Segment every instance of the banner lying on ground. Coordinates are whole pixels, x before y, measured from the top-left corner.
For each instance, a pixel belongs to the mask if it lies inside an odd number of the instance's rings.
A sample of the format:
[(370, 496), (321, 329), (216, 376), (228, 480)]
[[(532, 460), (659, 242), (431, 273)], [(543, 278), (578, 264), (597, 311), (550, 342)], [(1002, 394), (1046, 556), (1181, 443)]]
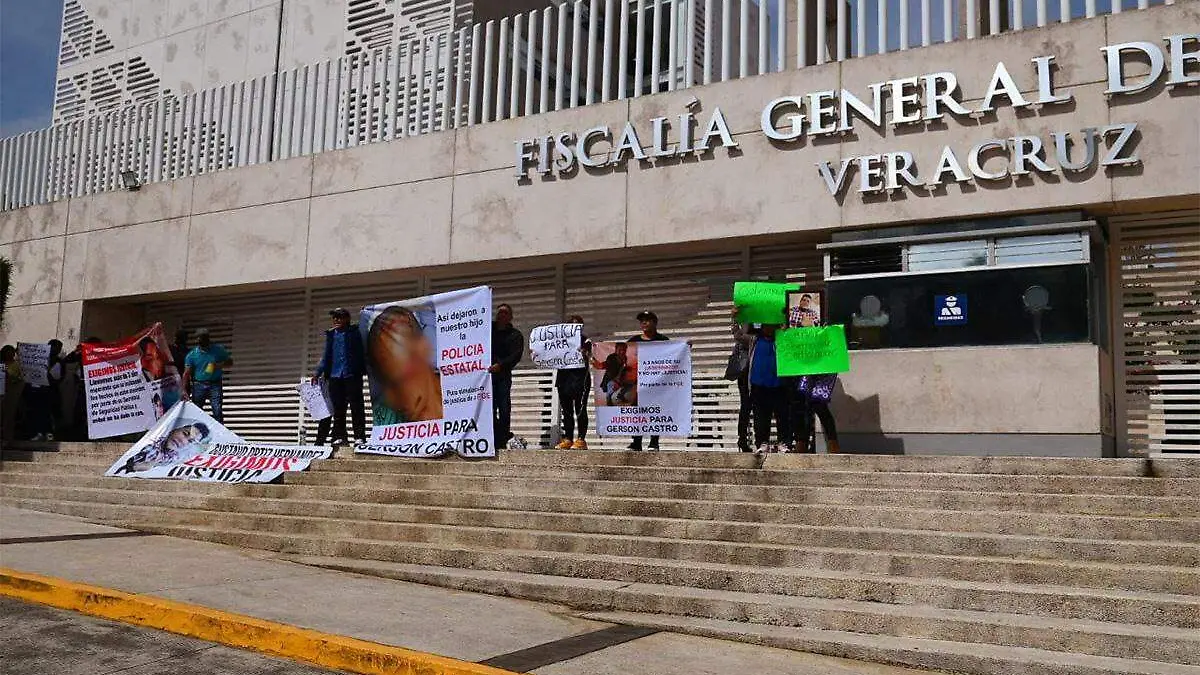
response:
[(89, 437), (95, 439), (145, 431), (180, 399), (181, 388), (180, 371), (174, 362), (160, 322), (137, 334), (117, 342), (97, 344), (82, 344), (82, 358), (87, 408)]
[(18, 357), (23, 381), (29, 385), (45, 387), (49, 385), (48, 366), (49, 368), (50, 344), (27, 343), (17, 342)]
[(360, 320), (371, 390), (373, 425), (370, 442), (356, 446), (356, 452), (417, 457), (433, 457), (454, 453), (467, 457), (491, 457), (496, 455), (493, 439), (491, 364), (491, 288), (478, 287), (363, 308)]
[(691, 434), (692, 388), (690, 346), (684, 341), (635, 342), (593, 342), (592, 361), (598, 435), (602, 436), (647, 435), (686, 437)]
[(192, 403), (181, 401), (169, 410), (158, 423), (113, 464), (104, 475), (143, 478), (166, 478), (235, 483), (248, 482), (269, 482), (289, 471), (307, 470), (311, 460), (328, 458), (333, 450), (328, 448), (247, 443)]
[(529, 334), (529, 348), (533, 362), (538, 368), (560, 369), (581, 368), (586, 366), (582, 350), (582, 324), (555, 324), (536, 327)]

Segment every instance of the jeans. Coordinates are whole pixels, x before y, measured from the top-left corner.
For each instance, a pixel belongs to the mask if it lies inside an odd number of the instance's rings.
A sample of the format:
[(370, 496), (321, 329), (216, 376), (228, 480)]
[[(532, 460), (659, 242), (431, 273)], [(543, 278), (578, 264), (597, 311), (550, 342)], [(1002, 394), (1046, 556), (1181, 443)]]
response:
[(512, 379), (511, 375), (492, 374), (493, 400), (493, 429), (496, 449), (502, 449), (512, 437), (511, 428), (511, 395)]
[(563, 438), (569, 441), (574, 441), (576, 437), (576, 422), (578, 429), (578, 438), (583, 440), (588, 429), (589, 420), (587, 411), (589, 389), (585, 386), (581, 388), (564, 387), (558, 389), (559, 401), (563, 432)]
[(332, 441), (347, 441), (346, 428), (346, 406), (350, 406), (354, 436), (360, 442), (365, 442), (365, 413), (362, 381), (360, 377), (331, 378), (326, 381), (332, 405), (332, 416), (319, 421), (316, 445), (324, 445), (332, 427)]
[(211, 407), (211, 416), (219, 423), (223, 423), (223, 384), (219, 382), (209, 382), (193, 381), (192, 386), (192, 403), (202, 408), (207, 401)]
[(751, 389), (756, 445), (761, 446), (769, 444), (772, 418), (775, 419), (778, 442), (784, 446), (792, 443), (790, 402), (787, 389), (783, 387), (771, 387), (753, 386)]

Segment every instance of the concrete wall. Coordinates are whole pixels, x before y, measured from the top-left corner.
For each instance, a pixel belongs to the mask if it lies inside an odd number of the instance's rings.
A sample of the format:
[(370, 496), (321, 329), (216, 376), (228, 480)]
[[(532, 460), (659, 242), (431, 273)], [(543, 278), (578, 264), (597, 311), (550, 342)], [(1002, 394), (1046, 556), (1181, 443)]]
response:
[[(1136, 97), (1105, 100), (1103, 45), (1135, 40), (1153, 41), (1200, 23), (1200, 2), (1180, 4), (966, 42), (953, 43), (473, 127), (146, 186), (137, 192), (113, 192), (0, 214), (0, 254), (14, 259), (16, 274), (4, 341), (78, 335), (84, 301), (323, 277), (338, 274), (649, 246), (673, 247), (693, 241), (1066, 208), (1114, 209), (1143, 199), (1138, 208), (1197, 194), (1200, 154), (1195, 112), (1200, 87), (1166, 92), (1161, 86)], [(927, 193), (907, 191), (865, 199), (854, 192), (839, 200), (830, 196), (814, 164), (866, 153), (909, 150), (928, 168), (946, 144), (962, 152), (985, 138), (1072, 130), (1124, 121), (1137, 121), (1142, 132), (1137, 148), (1145, 163), (1138, 169), (1094, 172), (1069, 179), (1037, 174), (1002, 184), (966, 183)], [(944, 70), (955, 71), (968, 100), (981, 98), (996, 61), (1006, 61), (1024, 91), (1037, 89), (1030, 58), (1055, 55), (1057, 88), (1075, 94), (1075, 104), (1019, 112), (1004, 106), (993, 117), (948, 119), (921, 129), (878, 130), (860, 121), (852, 135), (775, 148), (758, 129), (762, 105), (775, 97), (843, 87), (864, 95), (868, 83)], [(650, 117), (680, 114), (693, 94), (701, 100), (701, 120), (717, 105), (725, 112), (741, 148), (697, 158), (627, 165), (623, 168), (518, 184), (513, 174), (514, 140), (634, 120), (648, 144)], [(1056, 416), (1044, 419), (1062, 428), (1083, 426)], [(1039, 382), (1053, 378), (1035, 367), (1027, 375)], [(1087, 418), (1093, 430), (1100, 424), (1092, 410)], [(1088, 370), (1096, 374), (1095, 352)]]
[[(1105, 356), (1095, 345), (1076, 345), (880, 350), (854, 352), (851, 372), (843, 375), (832, 406), (847, 449), (902, 454), (941, 452), (954, 448), (992, 454), (1004, 447), (1013, 452), (1013, 436), (1023, 437), (1029, 454), (1099, 455), (1109, 442), (1111, 411), (1103, 410), (1101, 376)], [(961, 434), (974, 436), (965, 446)]]

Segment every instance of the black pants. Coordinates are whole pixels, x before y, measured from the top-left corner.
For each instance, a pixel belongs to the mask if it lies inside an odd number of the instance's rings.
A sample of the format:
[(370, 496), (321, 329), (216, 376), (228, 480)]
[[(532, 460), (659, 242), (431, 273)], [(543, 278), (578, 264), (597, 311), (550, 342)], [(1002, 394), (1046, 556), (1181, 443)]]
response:
[(28, 426), (27, 430), (30, 435), (37, 435), (53, 433), (54, 419), (56, 415), (54, 410), (55, 398), (51, 386), (39, 387), (30, 385), (25, 387), (24, 394), (27, 411)]
[(801, 395), (801, 399), (796, 406), (797, 413), (796, 418), (797, 437), (796, 450), (800, 452), (815, 452), (815, 446), (810, 444), (815, 437), (815, 421), (819, 419), (827, 441), (838, 441), (835, 419), (826, 401), (813, 401), (805, 395)]
[(586, 386), (582, 387), (575, 387), (568, 386), (559, 388), (558, 392), (563, 438), (569, 441), (575, 440), (576, 429), (578, 429), (578, 439), (584, 439), (588, 429), (589, 419), (587, 410), (589, 392)]
[(495, 445), (496, 449), (503, 449), (512, 437), (511, 428), (511, 395), (512, 379), (511, 375), (492, 374), (493, 400), (493, 426)]
[[(635, 450), (641, 450), (643, 447), (643, 436), (634, 436), (632, 439), (632, 443), (630, 447)], [(653, 450), (659, 449), (660, 441), (660, 436), (650, 436), (649, 448)]]
[(346, 406), (350, 407), (355, 440), (362, 442), (366, 439), (364, 403), (361, 377), (350, 377), (346, 378), (331, 378), (327, 381), (332, 407), (332, 416), (319, 421), (316, 445), (324, 445), (326, 440), (330, 435), (332, 425), (332, 441), (347, 441), (346, 428)]
[(784, 387), (768, 387), (756, 386), (751, 388), (755, 435), (755, 441), (758, 446), (770, 444), (771, 421), (775, 420), (778, 442), (784, 445), (791, 445), (792, 439), (790, 404), (788, 390)]
[(744, 449), (752, 445), (750, 436), (752, 413), (752, 406), (749, 388), (748, 374), (744, 374), (737, 379), (739, 397), (738, 430), (738, 447)]

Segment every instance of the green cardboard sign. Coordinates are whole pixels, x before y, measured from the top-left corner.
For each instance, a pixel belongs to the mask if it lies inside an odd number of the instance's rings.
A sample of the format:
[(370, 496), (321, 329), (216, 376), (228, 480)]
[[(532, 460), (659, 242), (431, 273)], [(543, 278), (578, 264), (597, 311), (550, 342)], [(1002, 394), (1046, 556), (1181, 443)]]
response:
[(781, 376), (816, 375), (840, 373), (850, 371), (850, 363), (844, 327), (840, 324), (822, 327), (790, 328), (776, 332), (777, 374)]
[(738, 310), (737, 319), (739, 323), (754, 323), (782, 325), (786, 324), (786, 313), (787, 291), (792, 290), (799, 290), (801, 285), (797, 283), (747, 282), (734, 282), (733, 301)]

